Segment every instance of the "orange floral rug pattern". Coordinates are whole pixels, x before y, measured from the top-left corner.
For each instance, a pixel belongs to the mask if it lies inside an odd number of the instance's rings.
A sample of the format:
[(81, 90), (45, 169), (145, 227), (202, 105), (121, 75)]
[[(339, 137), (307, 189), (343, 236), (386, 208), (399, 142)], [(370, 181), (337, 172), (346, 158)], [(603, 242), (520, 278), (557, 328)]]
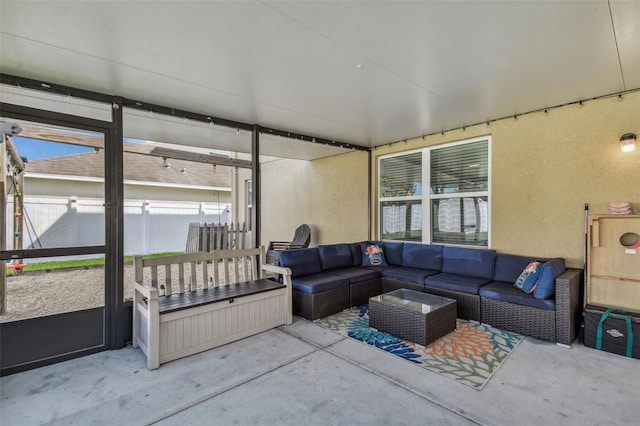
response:
[(522, 335), (510, 332), (485, 324), (458, 319), (456, 330), (438, 339), (426, 347), (396, 337), (369, 327), (368, 306), (364, 305), (358, 308), (347, 310), (317, 321), (317, 324), (349, 337), (359, 340), (398, 356), (426, 369), (479, 390), (482, 388), (523, 339)]

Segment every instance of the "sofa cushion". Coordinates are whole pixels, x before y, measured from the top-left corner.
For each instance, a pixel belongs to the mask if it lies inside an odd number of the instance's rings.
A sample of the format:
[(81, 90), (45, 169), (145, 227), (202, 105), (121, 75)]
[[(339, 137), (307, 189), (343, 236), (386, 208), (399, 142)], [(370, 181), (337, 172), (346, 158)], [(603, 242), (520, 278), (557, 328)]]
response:
[(482, 278), (446, 273), (441, 273), (424, 278), (424, 284), (428, 286), (444, 289), (472, 294), (479, 294), (479, 289), (484, 285), (492, 281), (490, 278)]
[(532, 261), (526, 265), (522, 272), (516, 280), (514, 284), (514, 287), (527, 294), (532, 294), (534, 291), (539, 281), (540, 275), (542, 271), (542, 263), (537, 261)]
[(352, 258), (351, 250), (348, 244), (336, 244), (332, 245), (321, 245), (317, 247), (321, 262), (322, 267), (325, 271), (337, 268), (352, 266), (353, 261)]
[(442, 272), (459, 275), (488, 279), (488, 282), (493, 280), (496, 252), (492, 250), (472, 249), (467, 248), (445, 247), (443, 249)]
[(349, 244), (350, 250), (351, 250), (352, 260), (352, 266), (362, 266), (362, 243), (364, 242), (360, 242), (356, 243), (353, 243)]
[(322, 272), (313, 274), (292, 278), (292, 285), (293, 289), (300, 291), (304, 293), (313, 294), (322, 292), (349, 285), (349, 281), (347, 278), (327, 273)]
[(363, 261), (362, 266), (387, 266), (387, 264), (382, 245), (378, 244), (368, 243), (362, 243), (362, 253)]
[(351, 266), (349, 267), (334, 269), (326, 272), (327, 273), (343, 277), (348, 279), (350, 284), (377, 279), (380, 277), (380, 268), (371, 268), (355, 267)]
[(555, 295), (555, 279), (566, 270), (564, 258), (555, 258), (545, 262), (542, 266), (542, 270), (538, 284), (533, 294), (536, 299), (548, 299)]
[(501, 282), (495, 281), (480, 288), (479, 294), (483, 298), (498, 300), (505, 302), (553, 311), (555, 308), (555, 299), (538, 299), (515, 288), (511, 282)]
[(384, 252), (388, 265), (395, 265), (400, 266), (402, 263), (402, 255), (403, 251), (404, 243), (399, 243), (385, 242), (383, 245)]
[(293, 277), (303, 276), (322, 272), (322, 266), (317, 248), (306, 248), (308, 249), (287, 250), (280, 252), (280, 265), (291, 269)]
[(515, 283), (521, 273), (528, 263), (536, 259), (529, 257), (498, 253), (496, 257), (493, 281), (498, 281)]
[(403, 245), (402, 260), (402, 266), (404, 267), (442, 271), (442, 245), (435, 245), (413, 244), (407, 243)]
[(424, 269), (416, 268), (411, 268), (402, 266), (394, 268), (382, 270), (382, 276), (387, 278), (396, 280), (401, 281), (411, 282), (420, 284), (424, 284), (425, 277), (439, 273), (439, 271), (435, 270)]

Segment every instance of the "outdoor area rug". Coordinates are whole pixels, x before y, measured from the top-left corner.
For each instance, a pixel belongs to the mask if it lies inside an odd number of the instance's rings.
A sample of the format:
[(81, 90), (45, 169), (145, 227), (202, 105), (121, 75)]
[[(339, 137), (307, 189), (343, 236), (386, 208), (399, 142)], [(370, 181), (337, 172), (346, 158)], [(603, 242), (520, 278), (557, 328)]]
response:
[(474, 388), (480, 390), (523, 339), (522, 335), (506, 331), (489, 325), (457, 319), (457, 329), (425, 347), (409, 341), (401, 339), (369, 327), (368, 304), (357, 308), (350, 309), (317, 321), (316, 324), (389, 352), (428, 370)]

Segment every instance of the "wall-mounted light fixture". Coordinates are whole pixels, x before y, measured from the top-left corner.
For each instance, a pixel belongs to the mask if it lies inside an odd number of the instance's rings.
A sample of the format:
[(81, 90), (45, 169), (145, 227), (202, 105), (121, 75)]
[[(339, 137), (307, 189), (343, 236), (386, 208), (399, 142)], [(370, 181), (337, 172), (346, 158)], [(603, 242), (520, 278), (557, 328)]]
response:
[(631, 152), (635, 150), (636, 135), (632, 133), (625, 133), (620, 137), (621, 149), (622, 152)]

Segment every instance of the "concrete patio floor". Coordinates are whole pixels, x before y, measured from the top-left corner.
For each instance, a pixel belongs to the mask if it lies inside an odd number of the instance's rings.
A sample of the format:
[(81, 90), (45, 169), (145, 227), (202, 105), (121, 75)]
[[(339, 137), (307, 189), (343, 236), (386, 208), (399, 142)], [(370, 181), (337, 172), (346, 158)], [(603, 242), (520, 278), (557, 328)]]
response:
[(640, 420), (640, 361), (589, 349), (576, 342), (570, 350), (527, 337), (480, 391), (432, 373), (388, 353), (335, 333), (303, 319), (296, 318), (294, 323), (206, 352), (162, 365), (158, 370), (148, 372), (143, 352), (130, 348), (105, 352), (1, 378), (0, 424), (4, 426), (46, 424), (75, 425), (103, 424), (119, 426), (145, 424), (180, 425), (329, 425), (340, 424), (393, 425), (397, 424), (454, 425), (632, 425)]

